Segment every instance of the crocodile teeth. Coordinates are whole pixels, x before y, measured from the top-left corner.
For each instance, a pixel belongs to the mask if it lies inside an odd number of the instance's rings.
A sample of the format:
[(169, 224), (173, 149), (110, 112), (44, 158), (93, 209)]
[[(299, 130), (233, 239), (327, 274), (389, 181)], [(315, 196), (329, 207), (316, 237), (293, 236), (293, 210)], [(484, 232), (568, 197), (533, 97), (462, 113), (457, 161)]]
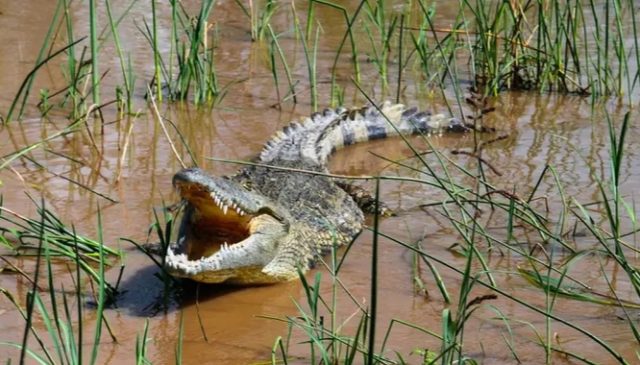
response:
[(211, 192), (210, 195), (213, 200), (217, 206), (217, 207), (221, 209), (226, 216), (229, 208), (236, 211), (238, 215), (243, 216), (247, 214), (237, 203), (232, 200), (227, 200), (219, 195), (215, 192)]
[(214, 201), (215, 203), (219, 205), (219, 199), (217, 195), (213, 192), (209, 194), (211, 195), (210, 196)]

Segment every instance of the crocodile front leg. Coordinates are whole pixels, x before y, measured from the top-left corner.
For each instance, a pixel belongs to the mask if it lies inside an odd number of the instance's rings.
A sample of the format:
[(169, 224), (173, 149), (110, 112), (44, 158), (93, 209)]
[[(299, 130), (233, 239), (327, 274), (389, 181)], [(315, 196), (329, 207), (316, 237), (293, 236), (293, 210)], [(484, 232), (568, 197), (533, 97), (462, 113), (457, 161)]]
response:
[(369, 214), (377, 214), (384, 217), (395, 216), (395, 214), (384, 202), (380, 201), (378, 203), (378, 210), (376, 213), (375, 196), (371, 192), (366, 189), (345, 180), (340, 180), (335, 183), (348, 194), (349, 194), (364, 213)]

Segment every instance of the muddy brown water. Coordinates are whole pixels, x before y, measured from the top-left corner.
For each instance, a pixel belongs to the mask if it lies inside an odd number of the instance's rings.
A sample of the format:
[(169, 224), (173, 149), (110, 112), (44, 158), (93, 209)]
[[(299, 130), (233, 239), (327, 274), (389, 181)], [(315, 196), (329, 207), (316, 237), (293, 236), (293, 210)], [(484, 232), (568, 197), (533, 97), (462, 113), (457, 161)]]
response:
[[(55, 140), (30, 154), (44, 169), (27, 160), (17, 160), (0, 172), (0, 189), (5, 207), (35, 218), (35, 209), (25, 192), (39, 199), (88, 237), (96, 237), (97, 211), (101, 210), (106, 243), (125, 250), (124, 269), (118, 306), (105, 312), (118, 342), (103, 334), (100, 346), (100, 364), (133, 363), (136, 340), (148, 319), (149, 327), (148, 357), (156, 364), (172, 363), (181, 322), (184, 327), (183, 364), (247, 364), (268, 361), (277, 336), (287, 337), (286, 324), (266, 317), (286, 318), (299, 315), (295, 303), (306, 303), (300, 282), (245, 288), (184, 284), (183, 297), (162, 306), (162, 283), (154, 276), (158, 271), (146, 257), (119, 238), (124, 237), (143, 242), (153, 218), (153, 209), (176, 201), (170, 178), (181, 167), (138, 90), (136, 102), (142, 113), (139, 117), (119, 120), (115, 113), (106, 111), (104, 131), (90, 125), (98, 146), (94, 149), (86, 132)], [(608, 176), (608, 140), (604, 115), (591, 115), (589, 101), (579, 97), (508, 92), (491, 102), (497, 109), (485, 121), (509, 137), (486, 147), (484, 157), (501, 175), (488, 173), (494, 184), (507, 190), (531, 191), (546, 164), (554, 166), (566, 196), (584, 203), (600, 200), (593, 176)], [(197, 108), (183, 104), (163, 105), (161, 112), (177, 124), (201, 166), (215, 174), (232, 173), (238, 166), (205, 159), (209, 157), (246, 160), (256, 155), (267, 138), (285, 124), (310, 112), (304, 81), (299, 105), (285, 103), (280, 111), (272, 107), (275, 101), (273, 81), (266, 66), (264, 47), (249, 40), (246, 22), (232, 1), (219, 2), (215, 12), (220, 39), (217, 66), (224, 83), (241, 79), (216, 108)], [(394, 318), (440, 333), (443, 309), (447, 308), (425, 266), (420, 268), (428, 293), (416, 291), (411, 270), (412, 253), (384, 238), (380, 243), (378, 339)], [(544, 351), (536, 342), (534, 328), (544, 335), (545, 318), (501, 297), (474, 313), (465, 330), (465, 353), (488, 364), (515, 363), (503, 336), (511, 338), (496, 313), (512, 319), (513, 346), (522, 363), (544, 363)], [(398, 215), (382, 220), (382, 231), (411, 243), (421, 239), (430, 254), (461, 269), (466, 261), (447, 248), (460, 239), (437, 210), (420, 209), (421, 203), (442, 201), (443, 196), (432, 189), (406, 182), (384, 182), (381, 197)], [(51, 1), (0, 2), (0, 42), (4, 51), (0, 53), (0, 110), (5, 111), (25, 75), (32, 66), (55, 6)], [(597, 334), (630, 360), (638, 349), (620, 308), (558, 299), (553, 313)], [(420, 167), (402, 141), (393, 139), (358, 145), (337, 153), (331, 161), (331, 171), (343, 174), (376, 174), (419, 176), (416, 172), (389, 164), (375, 154)], [(23, 122), (0, 127), (0, 156), (4, 156), (56, 132), (69, 123), (60, 112), (44, 120), (32, 107)], [(371, 234), (365, 232), (356, 242), (339, 276), (354, 298), (365, 307), (369, 302)], [(499, 287), (529, 303), (544, 308), (544, 296), (516, 273), (520, 258), (512, 254), (488, 256)], [(613, 278), (611, 284), (622, 299), (637, 299), (625, 276), (616, 273), (611, 262), (585, 257), (570, 273), (598, 291), (607, 292), (601, 269)], [(421, 363), (417, 349), (439, 350), (439, 342), (423, 333), (399, 324), (392, 329), (386, 354), (396, 351), (411, 363)], [(585, 336), (552, 321), (554, 342), (597, 363), (612, 363), (612, 358)], [(631, 124), (622, 174), (623, 194), (632, 202), (640, 182), (638, 123)], [(151, 79), (151, 67), (148, 47), (132, 21), (124, 21), (121, 30), (126, 49), (132, 53), (140, 84)], [(0, 341), (20, 341), (25, 324), (6, 297), (0, 297)], [(475, 165), (468, 157), (451, 155), (449, 151), (473, 146), (471, 135), (434, 137), (433, 144), (454, 161), (470, 168)], [(337, 319), (350, 334), (357, 325), (356, 305), (341, 291)], [(445, 112), (445, 105), (434, 102), (409, 81), (403, 99), (422, 108)], [(0, 274), (0, 287), (12, 293), (24, 305), (29, 283), (18, 275)], [(327, 71), (331, 65), (338, 34), (326, 31), (319, 54), (319, 70)], [(295, 330), (291, 339), (291, 363), (309, 364), (308, 349), (301, 331)], [(37, 77), (35, 89), (45, 87), (55, 90), (65, 84), (58, 71), (60, 60)], [(547, 197), (551, 211), (559, 210), (558, 190), (550, 175), (543, 180), (538, 193)], [(461, 278), (441, 265), (437, 266), (456, 303)], [(317, 19), (328, 29), (341, 29), (343, 23), (331, 13), (318, 10)], [(298, 58), (293, 71), (297, 78), (304, 80), (306, 69), (300, 48), (291, 48), (291, 55)], [(66, 265), (58, 265), (54, 274), (67, 290), (73, 287)], [(318, 272), (324, 276), (322, 294), (331, 296), (329, 274), (321, 267), (306, 275), (311, 281)], [(73, 8), (76, 28), (86, 27), (88, 17), (82, 6)], [(149, 13), (148, 4), (137, 3), (130, 16), (139, 22)], [(32, 274), (33, 259), (7, 257), (13, 264)], [(115, 204), (57, 176), (63, 175), (119, 202)], [(103, 68), (117, 67), (113, 49), (105, 46)], [(356, 91), (348, 89), (344, 104), (362, 104), (362, 98)], [(168, 40), (169, 13), (162, 7), (160, 26)], [(96, 318), (92, 307), (85, 306), (85, 327), (90, 328)], [(290, 15), (278, 15), (273, 21), (284, 29), (291, 23)], [(0, 357), (17, 359), (17, 350), (3, 345)], [(613, 103), (608, 107), (615, 120), (621, 120), (623, 110)], [(113, 69), (105, 81), (105, 90), (119, 82)], [(339, 72), (341, 79), (349, 80), (350, 66), (345, 62)], [(389, 98), (384, 89), (372, 88), (376, 98)], [(321, 94), (326, 99), (326, 74), (321, 74)], [(499, 221), (491, 223), (496, 232), (504, 232), (504, 225)], [(590, 247), (595, 243), (587, 239), (575, 243), (580, 247)], [(119, 270), (117, 265), (106, 274), (115, 281)], [(490, 294), (478, 285), (472, 295)], [(557, 354), (553, 362), (572, 363)], [(187, 152), (178, 146), (181, 156), (189, 162)], [(426, 149), (419, 139), (411, 139), (421, 149)], [(60, 154), (79, 159), (74, 164)], [(454, 11), (443, 6), (441, 15)]]

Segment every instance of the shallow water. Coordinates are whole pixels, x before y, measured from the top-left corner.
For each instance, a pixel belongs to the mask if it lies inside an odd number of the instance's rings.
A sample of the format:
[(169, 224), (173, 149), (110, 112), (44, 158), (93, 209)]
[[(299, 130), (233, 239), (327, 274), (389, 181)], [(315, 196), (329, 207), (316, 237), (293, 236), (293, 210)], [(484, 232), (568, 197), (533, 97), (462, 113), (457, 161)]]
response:
[[(275, 338), (287, 335), (286, 324), (266, 317), (286, 318), (299, 315), (294, 302), (305, 303), (304, 291), (299, 282), (244, 288), (184, 284), (183, 297), (162, 304), (162, 283), (153, 275), (159, 272), (147, 258), (119, 237), (145, 242), (155, 209), (176, 202), (170, 178), (181, 167), (161, 129), (139, 93), (136, 100), (143, 113), (138, 117), (119, 120), (113, 111), (105, 110), (106, 125), (89, 124), (95, 147), (86, 132), (56, 139), (30, 154), (44, 169), (23, 158), (0, 172), (0, 189), (5, 207), (35, 218), (36, 211), (25, 192), (38, 199), (42, 196), (47, 205), (86, 236), (96, 237), (97, 212), (100, 208), (106, 243), (126, 251), (120, 296), (116, 307), (105, 312), (118, 342), (103, 334), (100, 363), (113, 364), (133, 362), (136, 336), (141, 335), (146, 319), (149, 323), (149, 359), (158, 364), (172, 363), (181, 320), (184, 326), (183, 363), (242, 364), (269, 361)], [(604, 115), (592, 114), (588, 100), (578, 97), (511, 92), (490, 101), (495, 108), (484, 120), (508, 138), (485, 146), (483, 156), (497, 171), (486, 173), (498, 187), (525, 195), (534, 187), (546, 164), (554, 167), (566, 197), (585, 203), (601, 200), (593, 176), (608, 177), (608, 139)], [(262, 45), (250, 42), (244, 20), (232, 0), (217, 4), (216, 17), (220, 43), (217, 64), (223, 83), (238, 79), (217, 107), (200, 109), (180, 103), (161, 106), (161, 113), (176, 124), (202, 167), (216, 174), (231, 174), (238, 166), (210, 160), (206, 157), (247, 160), (258, 154), (266, 138), (287, 123), (309, 113), (308, 92), (302, 81), (301, 104), (284, 103), (280, 110), (273, 107), (277, 99)], [(419, 267), (428, 293), (416, 291), (413, 281), (411, 252), (383, 238), (381, 244), (378, 318), (380, 339), (391, 319), (400, 319), (439, 333), (443, 309), (447, 308), (426, 266)], [(461, 269), (466, 260), (447, 248), (461, 239), (436, 209), (420, 209), (421, 204), (442, 201), (443, 195), (412, 182), (384, 182), (381, 197), (398, 215), (382, 220), (382, 231), (411, 243), (421, 239), (429, 254)], [(35, 59), (54, 6), (48, 1), (33, 2), (26, 6), (13, 2), (0, 3), (0, 21), (12, 30), (0, 34), (5, 51), (0, 53), (0, 110), (4, 111)], [(331, 171), (347, 175), (374, 174), (420, 176), (417, 172), (391, 165), (375, 154), (421, 168), (409, 149), (398, 138), (358, 145), (337, 153), (331, 161)], [(597, 334), (630, 360), (637, 348), (620, 308), (558, 299), (553, 313)], [(485, 363), (511, 363), (515, 362), (502, 336), (509, 336), (502, 322), (488, 306), (475, 312), (465, 331), (465, 353)], [(522, 363), (544, 363), (544, 354), (529, 323), (543, 334), (545, 318), (505, 298), (486, 301), (512, 321), (513, 345)], [(55, 134), (69, 122), (63, 116), (52, 114), (46, 121), (31, 107), (24, 122), (0, 127), (0, 157)], [(369, 301), (371, 234), (364, 232), (350, 252), (339, 276), (354, 298), (365, 307)], [(489, 264), (496, 272), (497, 287), (543, 309), (545, 297), (516, 273), (522, 258), (509, 253), (489, 255)], [(637, 299), (626, 278), (613, 270), (613, 263), (587, 257), (571, 268), (570, 274), (601, 292), (608, 291), (599, 266), (615, 278), (611, 284), (622, 299)], [(439, 350), (439, 341), (413, 329), (396, 324), (391, 333), (386, 356), (397, 350), (410, 363), (420, 363), (420, 357), (410, 352), (419, 349)], [(640, 182), (640, 130), (631, 122), (622, 174), (623, 194), (632, 202)], [(563, 349), (579, 353), (595, 362), (611, 363), (611, 357), (583, 336), (555, 322), (551, 331)], [(132, 22), (124, 21), (121, 30), (125, 47), (136, 55), (134, 60), (141, 84), (151, 79), (150, 50)], [(342, 21), (329, 12), (318, 11), (317, 18), (326, 29), (318, 55), (320, 71), (329, 69), (333, 61), (333, 50), (342, 34)], [(10, 303), (0, 296), (0, 341), (20, 341), (25, 324)], [(435, 137), (431, 142), (452, 160), (473, 170), (475, 160), (449, 152), (473, 147), (472, 135)], [(446, 106), (424, 95), (409, 79), (402, 99), (419, 107), (445, 113)], [(341, 292), (337, 319), (349, 334), (357, 325), (356, 306)], [(23, 304), (30, 284), (17, 275), (1, 274), (0, 286), (15, 295)], [(560, 209), (559, 194), (552, 175), (545, 176), (538, 190), (538, 196), (546, 196), (552, 213)], [(290, 363), (309, 363), (305, 338), (299, 330), (293, 332)], [(55, 90), (65, 84), (53, 64), (36, 81), (36, 88), (45, 87)], [(436, 264), (456, 303), (460, 276)], [(298, 58), (293, 70), (296, 77), (304, 80), (306, 68), (300, 48), (289, 49)], [(66, 264), (57, 266), (56, 275), (67, 289), (74, 287)], [(29, 274), (35, 270), (33, 259), (6, 257)], [(363, 98), (352, 88), (346, 91), (345, 104), (363, 104)], [(117, 63), (112, 49), (105, 47), (103, 68), (115, 67)], [(74, 14), (78, 28), (86, 27), (88, 16), (79, 5)], [(140, 2), (131, 11), (138, 23), (150, 10)], [(616, 122), (622, 119), (623, 109), (614, 104), (607, 106)], [(499, 216), (488, 225), (500, 235), (505, 230)], [(168, 40), (169, 15), (163, 7), (161, 25)], [(273, 20), (284, 29), (292, 21), (286, 13)], [(113, 70), (105, 80), (105, 89), (120, 82)], [(102, 198), (58, 176), (62, 175), (109, 198)], [(328, 76), (321, 72), (321, 95), (327, 96)], [(391, 97), (382, 88), (371, 87), (376, 99)], [(309, 281), (319, 272), (328, 280), (328, 272), (320, 267), (306, 275)], [(346, 60), (339, 75), (348, 81), (351, 69)], [(95, 318), (90, 305), (85, 310), (87, 329)], [(592, 247), (593, 240), (575, 240), (576, 247)], [(478, 285), (471, 296), (492, 293)], [(330, 296), (329, 280), (323, 281), (322, 294)], [(117, 264), (107, 275), (114, 282), (119, 270)], [(420, 138), (411, 139), (419, 149), (428, 149)], [(188, 164), (188, 152), (178, 146), (178, 151)], [(16, 350), (0, 351), (16, 360)], [(555, 354), (556, 363), (572, 362)], [(283, 46), (292, 45), (291, 38), (282, 40)], [(530, 244), (533, 248), (540, 238), (532, 237)]]

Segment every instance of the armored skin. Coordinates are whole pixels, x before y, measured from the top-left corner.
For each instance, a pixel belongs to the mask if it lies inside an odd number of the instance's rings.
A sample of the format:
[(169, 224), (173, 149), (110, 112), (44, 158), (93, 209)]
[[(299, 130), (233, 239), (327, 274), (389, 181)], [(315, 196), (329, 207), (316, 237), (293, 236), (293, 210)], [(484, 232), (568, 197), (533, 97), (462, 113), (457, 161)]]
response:
[[(468, 130), (461, 122), (443, 115), (432, 115), (386, 102), (379, 109), (373, 106), (357, 109), (329, 109), (286, 127), (269, 140), (260, 154), (257, 165), (245, 167), (233, 176), (214, 177), (197, 168), (180, 170), (173, 178), (173, 185), (186, 205), (176, 243), (168, 248), (164, 266), (172, 275), (206, 283), (260, 284), (280, 282), (295, 279), (334, 246), (349, 243), (363, 228), (364, 214), (354, 199), (331, 178), (315, 174), (291, 171), (291, 169), (327, 173), (327, 160), (332, 152), (350, 144), (402, 134), (456, 132)], [(283, 167), (290, 170), (276, 169), (267, 166)]]

